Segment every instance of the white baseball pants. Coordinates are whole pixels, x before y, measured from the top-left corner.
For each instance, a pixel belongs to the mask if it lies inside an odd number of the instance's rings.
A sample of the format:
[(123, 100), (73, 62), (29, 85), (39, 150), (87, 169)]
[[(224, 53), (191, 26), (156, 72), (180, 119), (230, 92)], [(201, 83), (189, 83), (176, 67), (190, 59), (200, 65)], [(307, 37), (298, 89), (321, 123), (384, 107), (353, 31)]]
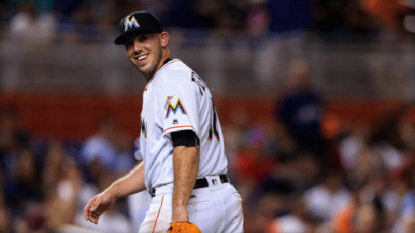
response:
[[(217, 182), (218, 176), (205, 177), (209, 183), (209, 187), (197, 189), (193, 189), (187, 208), (190, 222), (196, 224), (203, 233), (243, 233), (243, 225), (242, 202), (241, 197), (235, 188), (229, 183), (223, 183)], [(166, 233), (171, 222), (172, 212), (172, 185), (156, 189), (156, 195), (152, 200), (150, 207), (143, 222), (140, 227), (139, 233)]]

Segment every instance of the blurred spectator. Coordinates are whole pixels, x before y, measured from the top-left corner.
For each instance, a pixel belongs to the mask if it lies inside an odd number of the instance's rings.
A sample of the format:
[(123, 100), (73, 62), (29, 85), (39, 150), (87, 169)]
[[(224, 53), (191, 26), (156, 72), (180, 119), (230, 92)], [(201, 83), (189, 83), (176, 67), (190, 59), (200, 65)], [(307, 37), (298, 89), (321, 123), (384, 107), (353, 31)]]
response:
[(297, 188), (299, 191), (303, 191), (313, 187), (318, 180), (320, 173), (321, 169), (327, 169), (327, 167), (322, 168), (318, 161), (311, 155), (307, 153), (298, 153), (296, 161), (296, 169), (297, 175), (295, 180), (295, 184)]
[(380, 232), (384, 232), (383, 229), (379, 229), (379, 225), (383, 225), (382, 219), (378, 218), (376, 206), (369, 204), (363, 204), (357, 209), (355, 217), (356, 219), (353, 225), (354, 225), (353, 232), (360, 233), (369, 233)]
[(64, 173), (66, 165), (66, 155), (63, 147), (60, 142), (52, 139), (49, 143), (44, 166), (43, 169), (43, 174), (44, 188), (47, 193), (55, 189), (58, 184), (64, 177)]
[(55, 228), (58, 228), (66, 224), (73, 224), (77, 213), (78, 213), (78, 207), (83, 203), (79, 203), (81, 200), (80, 194), (83, 187), (82, 173), (75, 161), (68, 157), (59, 143), (53, 142), (50, 146), (48, 153), (47, 162), (44, 171), (45, 188), (47, 193), (47, 197), (46, 201), (48, 213), (48, 218), (51, 222), (49, 224)]
[(332, 232), (337, 233), (353, 233), (354, 231), (354, 221), (356, 213), (356, 209), (360, 206), (359, 190), (353, 190), (352, 193), (352, 197), (350, 201), (345, 205), (340, 208), (339, 209), (334, 215), (331, 223), (331, 227), (330, 228)]
[(342, 183), (342, 176), (337, 172), (332, 171), (326, 172), (323, 176), (323, 181), (321, 184), (311, 188), (305, 194), (305, 203), (308, 213), (314, 218), (322, 222), (326, 222), (331, 220), (338, 210), (345, 205), (351, 200), (351, 196), (350, 192), (346, 189)]
[[(7, 16), (8, 7), (7, 0), (0, 0), (0, 24), (1, 24), (5, 23), (8, 15)], [(0, 31), (2, 30), (0, 27)]]
[[(245, 181), (254, 180), (257, 182), (261, 182), (262, 181), (269, 176), (274, 167), (274, 158), (267, 154), (265, 148), (267, 140), (265, 130), (258, 126), (250, 128), (246, 129), (245, 134), (244, 146), (241, 146), (238, 152), (237, 156), (237, 160), (235, 165), (239, 178), (240, 179)], [(261, 169), (256, 169), (257, 167), (261, 167)]]
[(1, 112), (0, 121), (0, 169), (3, 173), (4, 179), (8, 179), (11, 175), (12, 176), (14, 165), (17, 161), (17, 157), (16, 154), (19, 150), (29, 148), (31, 141), (29, 136), (26, 131), (18, 127), (18, 115), (17, 111), (13, 108), (10, 107), (5, 109)]
[(244, 1), (236, 1), (230, 0), (226, 1), (226, 0), (221, 2), (223, 2), (224, 7), (220, 15), (222, 19), (220, 20), (216, 20), (216, 23), (215, 28), (219, 29), (232, 30), (241, 30), (245, 29), (245, 22), (246, 12), (249, 5), (248, 4), (246, 0)]
[[(117, 22), (119, 15), (117, 15), (119, 10), (118, 9), (117, 1), (111, 0), (103, 0), (105, 1), (98, 0), (88, 1), (91, 13), (92, 20), (90, 19), (96, 25), (96, 29), (94, 31), (99, 31), (102, 35), (98, 34), (100, 40), (105, 39), (104, 35), (110, 35), (114, 30), (115, 26), (117, 26), (119, 22)], [(92, 27), (92, 25), (85, 25), (89, 27)], [(140, 7), (135, 9), (140, 10)]]
[(30, 138), (27, 132), (23, 129), (19, 127), (18, 122), (18, 113), (13, 107), (9, 107), (4, 109), (1, 113), (0, 120), (0, 153), (8, 153), (6, 152), (24, 148), (28, 148), (30, 145)]
[(314, 0), (314, 12), (315, 26), (317, 30), (326, 31), (331, 31), (335, 30), (344, 26), (344, 20), (341, 13), (342, 6), (344, 1), (342, 0)]
[(99, 178), (104, 175), (117, 176), (125, 174), (133, 167), (132, 148), (123, 134), (118, 131), (116, 121), (110, 117), (105, 117), (100, 123), (99, 132), (87, 139), (82, 148), (80, 154), (80, 159), (88, 176), (87, 181), (97, 184), (99, 182)]
[(370, 147), (365, 147), (360, 151), (358, 152), (357, 157), (356, 165), (353, 169), (348, 171), (348, 183), (353, 186), (354, 185), (359, 185), (367, 183), (371, 178), (375, 175), (383, 174), (385, 172), (384, 161), (380, 159), (378, 155), (373, 152)]
[(75, 25), (76, 23), (76, 35), (78, 40), (81, 41), (87, 41), (93, 39), (97, 39), (103, 36), (97, 32), (98, 27), (96, 27), (98, 22), (102, 19), (100, 18), (95, 18), (93, 14), (93, 7), (92, 5), (88, 3), (84, 3), (73, 13), (74, 23)]
[(61, 0), (56, 2), (55, 10), (58, 12), (58, 23), (61, 25), (70, 24), (74, 22), (73, 15), (75, 11), (79, 8), (84, 1), (82, 0)]
[(200, 21), (200, 27), (205, 28), (216, 28), (220, 27), (219, 25), (225, 21), (223, 17), (226, 10), (225, 1), (219, 0), (199, 0), (195, 1), (195, 8), (194, 6), (195, 13)]
[(0, 232), (3, 233), (7, 233), (11, 232), (11, 226), (12, 226), (11, 222), (11, 218), (10, 214), (5, 208), (1, 207), (0, 208)]
[[(360, 3), (367, 0), (314, 0), (314, 15), (315, 21), (314, 25), (315, 29), (319, 31), (330, 32), (350, 32), (363, 33), (372, 32), (376, 31), (377, 27), (375, 20), (361, 8)], [(342, 37), (335, 37), (339, 39)]]
[(288, 81), (289, 90), (279, 99), (279, 104), (276, 113), (276, 119), (281, 122), (282, 122), (286, 129), (297, 144), (299, 149), (307, 151), (319, 158), (323, 158), (325, 151), (325, 142), (321, 132), (321, 122), (324, 111), (324, 104), (321, 97), (311, 88), (310, 69), (307, 63), (303, 60), (297, 59), (292, 62), (290, 69), (290, 75)]
[(415, 194), (413, 190), (409, 190), (404, 197), (400, 210), (399, 216), (396, 222), (392, 232), (395, 233), (403, 233), (412, 232), (415, 228)]
[(35, 2), (37, 6), (37, 8), (41, 14), (46, 13), (52, 12), (54, 10), (55, 2), (57, 0), (35, 0)]
[(40, 165), (35, 159), (34, 155), (32, 151), (28, 149), (21, 149), (17, 155), (17, 160), (15, 164), (10, 168), (12, 172), (11, 176), (7, 178), (4, 184), (4, 192), (7, 206), (17, 213), (23, 210), (26, 205), (26, 202), (32, 201), (33, 202), (38, 202), (43, 201), (44, 195), (43, 195), (41, 174), (40, 169)]
[(91, 190), (91, 187), (84, 186), (82, 192), (88, 192), (88, 194), (82, 193), (77, 207), (79, 207), (76, 214), (73, 219), (75, 224), (84, 228), (93, 230), (104, 233), (111, 233), (115, 232), (124, 233), (130, 233), (132, 228), (131, 224), (128, 219), (126, 215), (121, 212), (125, 199), (117, 200), (116, 204), (104, 214), (100, 218), (100, 223), (96, 225), (90, 223), (85, 220), (83, 209), (88, 200), (93, 196), (101, 192), (111, 184), (115, 179), (121, 177), (119, 176), (114, 177), (110, 175), (101, 174), (100, 181), (96, 187), (97, 189)]
[(306, 153), (302, 152), (303, 153), (296, 153), (284, 158), (280, 159), (269, 177), (265, 181), (261, 182), (261, 189), (264, 194), (269, 192), (276, 193), (283, 195), (290, 195), (295, 193), (302, 192), (306, 189), (312, 187), (315, 183), (319, 173), (320, 167), (313, 157)]
[(296, 0), (286, 1), (272, 0), (268, 0), (268, 4), (270, 15), (270, 32), (279, 34), (294, 30), (299, 30), (306, 29), (310, 25), (312, 20), (310, 2), (307, 0)]
[(283, 123), (279, 121), (275, 121), (273, 132), (274, 138), (275, 136), (274, 147), (275, 145), (277, 151), (276, 152), (277, 159), (282, 160), (294, 155), (297, 149), (298, 151), (297, 144), (294, 140), (291, 135), (291, 132), (285, 127)]
[(173, 0), (168, 2), (167, 11), (162, 15), (160, 19), (162, 24), (166, 27), (192, 28), (196, 28), (200, 26), (200, 21), (196, 18), (193, 10), (195, 6), (195, 1), (191, 0)]
[(390, 0), (386, 1), (382, 0), (360, 0), (362, 8), (366, 11), (376, 20), (378, 25), (387, 30), (394, 31), (402, 31), (403, 27), (402, 20), (404, 13), (407, 9), (401, 2), (403, 1), (398, 0)]
[(408, 147), (403, 139), (403, 130), (400, 126), (405, 108), (400, 108), (397, 113), (389, 114), (382, 118), (379, 123), (375, 125), (370, 142), (373, 152), (377, 154), (384, 162), (385, 168), (387, 171), (392, 173), (402, 166), (404, 155), (403, 153)]
[(307, 222), (307, 214), (305, 206), (304, 201), (301, 196), (299, 197), (295, 197), (291, 204), (289, 208), (289, 214), (279, 217), (272, 221), (267, 224), (266, 229), (266, 233), (291, 233), (298, 232), (307, 233), (311, 232), (311, 228)]
[(398, 207), (397, 216), (393, 224), (392, 233), (403, 233), (412, 232), (415, 228), (415, 193), (414, 189), (415, 181), (414, 183), (415, 171), (415, 154), (413, 150), (405, 155), (405, 160), (401, 167), (395, 174), (395, 179), (393, 180), (396, 185), (396, 190), (398, 194), (401, 198), (398, 200), (401, 200), (400, 204)]
[(268, 30), (270, 18), (270, 13), (269, 15), (268, 9), (266, 5), (267, 0), (251, 0), (251, 5), (246, 14), (246, 28), (248, 32), (252, 37), (257, 38), (257, 37), (265, 35), (269, 30)]
[(16, 220), (15, 227), (15, 231), (19, 233), (50, 233), (52, 230), (49, 224), (49, 220), (46, 215), (47, 208), (40, 202), (36, 202), (32, 203), (28, 203), (23, 214), (21, 218), (19, 216)]
[(41, 44), (45, 44), (49, 42), (54, 39), (56, 25), (55, 18), (53, 14), (40, 14), (37, 9), (33, 1), (29, 0), (26, 0), (21, 3), (20, 7), (20, 11), (14, 16), (10, 19), (10, 23), (9, 27), (10, 33), (13, 39), (21, 41), (26, 44), (37, 45)]
[(341, 158), (342, 167), (347, 171), (354, 170), (356, 166), (357, 161), (357, 157), (360, 151), (367, 146), (369, 134), (369, 130), (367, 126), (363, 124), (358, 124), (352, 128), (350, 133), (342, 139), (339, 145), (339, 149)]
[(373, 203), (378, 216), (376, 218), (380, 219), (378, 226), (380, 228), (386, 229), (390, 229), (394, 220), (395, 220), (398, 212), (400, 199), (400, 194), (395, 190), (397, 185), (389, 184), (386, 176), (378, 175), (379, 176), (374, 175), (371, 179), (362, 190), (360, 194), (360, 198), (362, 201), (362, 203)]
[(258, 200), (258, 203), (255, 209), (249, 209), (248, 210), (249, 206), (244, 207), (244, 218), (250, 221), (244, 221), (244, 231), (249, 233), (250, 232), (264, 232), (268, 222), (274, 219), (278, 215), (286, 211), (287, 206), (286, 205), (286, 198), (282, 196), (269, 193), (261, 196)]

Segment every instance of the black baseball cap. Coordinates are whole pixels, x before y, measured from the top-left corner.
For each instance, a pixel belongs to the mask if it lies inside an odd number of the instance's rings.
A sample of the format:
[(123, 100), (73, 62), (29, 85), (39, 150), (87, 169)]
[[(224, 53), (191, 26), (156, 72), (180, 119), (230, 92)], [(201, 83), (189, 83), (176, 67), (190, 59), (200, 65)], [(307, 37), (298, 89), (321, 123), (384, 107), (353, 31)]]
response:
[(152, 14), (146, 11), (137, 11), (128, 15), (120, 20), (119, 27), (119, 34), (115, 40), (114, 43), (118, 45), (124, 44), (127, 40), (129, 36), (132, 32), (137, 33), (159, 33), (163, 32), (162, 26), (157, 18)]

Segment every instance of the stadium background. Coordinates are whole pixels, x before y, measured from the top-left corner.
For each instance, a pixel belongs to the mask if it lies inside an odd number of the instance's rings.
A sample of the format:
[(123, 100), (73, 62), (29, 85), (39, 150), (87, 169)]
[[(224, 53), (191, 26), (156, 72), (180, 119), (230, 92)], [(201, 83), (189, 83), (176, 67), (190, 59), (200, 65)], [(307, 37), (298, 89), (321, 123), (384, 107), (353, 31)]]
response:
[(171, 0), (55, 0), (0, 0), (0, 232), (137, 232), (149, 198), (143, 193), (119, 201), (116, 207), (102, 217), (101, 222), (96, 226), (83, 220), (82, 210), (87, 200), (134, 166), (135, 139), (139, 136), (142, 91), (146, 83), (137, 70), (128, 63), (123, 48), (113, 45), (118, 20), (133, 10), (147, 10), (157, 15), (171, 36), (170, 45), (174, 55), (192, 67), (205, 81), (212, 90), (224, 134), (230, 166), (229, 176), (243, 197), (246, 232), (412, 232), (415, 228), (415, 195), (413, 191), (415, 164), (415, 109), (413, 105), (415, 98), (415, 1), (409, 0)]

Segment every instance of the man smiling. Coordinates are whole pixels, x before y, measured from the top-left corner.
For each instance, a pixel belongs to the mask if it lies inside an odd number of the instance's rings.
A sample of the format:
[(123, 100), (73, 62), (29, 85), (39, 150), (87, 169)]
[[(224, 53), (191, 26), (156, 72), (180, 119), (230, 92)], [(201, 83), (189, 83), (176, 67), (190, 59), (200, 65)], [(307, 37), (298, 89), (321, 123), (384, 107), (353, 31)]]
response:
[(157, 18), (148, 12), (141, 11), (132, 13), (121, 20), (119, 27), (120, 34), (114, 42), (119, 45), (125, 45), (127, 55), (131, 63), (141, 72), (148, 83), (144, 90), (141, 120), (140, 153), (135, 157), (142, 161), (125, 176), (117, 180), (107, 189), (90, 200), (84, 209), (85, 219), (97, 224), (101, 214), (110, 208), (116, 199), (135, 193), (146, 190), (152, 198), (149, 211), (139, 229), (139, 233), (171, 232), (238, 233), (243, 232), (242, 199), (227, 177), (227, 163), (222, 132), (210, 92), (206, 85), (198, 75), (180, 60), (173, 57), (168, 45), (169, 34), (163, 30)]

